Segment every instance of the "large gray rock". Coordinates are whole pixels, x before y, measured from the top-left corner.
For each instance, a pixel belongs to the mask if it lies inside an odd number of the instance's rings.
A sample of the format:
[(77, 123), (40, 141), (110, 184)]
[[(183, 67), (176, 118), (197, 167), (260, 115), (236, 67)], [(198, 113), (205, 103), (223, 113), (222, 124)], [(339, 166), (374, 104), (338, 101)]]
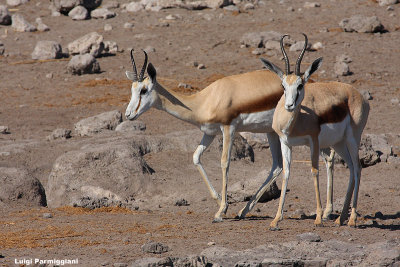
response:
[[(235, 202), (248, 201), (256, 193), (259, 188), (264, 182), (268, 176), (269, 171), (263, 170), (254, 177), (243, 179), (229, 186), (228, 194), (230, 198), (230, 202)], [(275, 182), (273, 182), (266, 191), (260, 199), (259, 202), (266, 202), (273, 199), (279, 198), (280, 194), (280, 191)]]
[(360, 15), (355, 15), (351, 17), (343, 19), (339, 24), (339, 25), (344, 31), (349, 32), (369, 33), (380, 32), (384, 31), (384, 27), (376, 16), (368, 17), (367, 17)]
[(87, 9), (85, 7), (81, 6), (77, 6), (75, 7), (69, 11), (68, 16), (72, 18), (74, 20), (85, 20), (89, 17), (89, 13)]
[(278, 43), (278, 47), (279, 47), (279, 42), (282, 34), (274, 31), (267, 31), (265, 32), (253, 32), (247, 33), (242, 36), (240, 40), (242, 44), (252, 47), (265, 47), (266, 43), (271, 42), (273, 42)]
[(144, 8), (144, 7), (142, 3), (138, 2), (131, 2), (125, 6), (125, 9), (129, 12), (137, 12), (145, 9)]
[(58, 11), (64, 14), (68, 14), (72, 9), (80, 5), (84, 7), (89, 10), (92, 10), (100, 6), (102, 2), (102, 0), (51, 0), (53, 5), (57, 11)]
[(18, 204), (31, 207), (34, 206), (47, 206), (45, 191), (40, 181), (23, 169), (0, 167), (0, 202), (11, 205)]
[(60, 58), (63, 56), (62, 52), (62, 48), (60, 44), (54, 41), (38, 41), (36, 45), (34, 50), (31, 55), (33, 60), (34, 59), (44, 60), (47, 59), (55, 59)]
[(168, 246), (158, 242), (150, 242), (145, 244), (141, 247), (143, 252), (157, 254), (161, 254), (169, 251), (169, 247)]
[(88, 136), (99, 133), (105, 130), (114, 130), (122, 121), (122, 113), (116, 109), (115, 111), (111, 111), (103, 113), (92, 117), (86, 118), (81, 120), (75, 124), (75, 131), (78, 135), (83, 136)]
[(68, 47), (69, 53), (73, 55), (78, 54), (84, 54), (88, 53), (94, 56), (94, 57), (98, 57), (103, 50), (104, 49), (103, 36), (99, 34), (96, 32), (92, 32), (83, 36), (68, 44)]
[(7, 6), (3, 5), (0, 5), (0, 25), (10, 25), (11, 23), (11, 16), (8, 10)]
[(84, 146), (80, 150), (67, 152), (56, 159), (49, 177), (46, 188), (47, 200), (49, 207), (57, 207), (67, 205), (76, 205), (82, 202), (83, 198), (96, 199), (106, 198), (110, 201), (119, 202), (130, 198), (141, 191), (146, 191), (146, 187), (151, 181), (149, 175), (152, 171), (145, 161), (141, 156), (146, 149), (146, 143), (139, 140), (134, 141), (114, 142), (107, 142), (104, 144), (98, 144)]
[(361, 154), (360, 158), (363, 159), (363, 156), (365, 152), (366, 154), (371, 150), (377, 153), (380, 161), (385, 162), (387, 161), (388, 157), (392, 155), (392, 147), (393, 146), (389, 145), (387, 137), (383, 134), (379, 135), (371, 134), (365, 134), (365, 135), (364, 139), (363, 137), (360, 146)]
[(89, 74), (96, 73), (100, 72), (100, 66), (95, 57), (90, 54), (85, 54), (83, 55), (76, 55), (72, 57), (67, 66), (67, 71), (72, 74), (76, 75)]
[(18, 14), (14, 14), (13, 16), (12, 14), (12, 25), (11, 25), (14, 30), (18, 32), (33, 32), (37, 30), (37, 28), (33, 25), (26, 21), (22, 15)]
[[(238, 134), (235, 134), (233, 142), (231, 152), (231, 161), (234, 161), (242, 159), (246, 159), (252, 162), (254, 162), (254, 152), (252, 148), (242, 136)], [(219, 150), (222, 152), (223, 146), (223, 142), (222, 135), (218, 137)]]
[(116, 13), (105, 8), (99, 8), (97, 9), (96, 9), (91, 12), (91, 16), (92, 18), (103, 19), (107, 19), (112, 18), (116, 16)]

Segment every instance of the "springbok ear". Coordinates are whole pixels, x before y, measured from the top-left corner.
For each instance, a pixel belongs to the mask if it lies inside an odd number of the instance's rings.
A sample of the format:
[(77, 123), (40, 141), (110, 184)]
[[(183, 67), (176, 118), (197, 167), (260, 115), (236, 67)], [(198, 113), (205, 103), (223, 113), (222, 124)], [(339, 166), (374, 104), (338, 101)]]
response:
[(149, 76), (153, 82), (156, 80), (156, 70), (152, 64), (153, 63), (149, 63), (147, 67), (147, 72)]
[(264, 65), (268, 70), (272, 71), (278, 75), (281, 79), (283, 79), (283, 75), (284, 75), (283, 71), (277, 66), (267, 60), (263, 58), (260, 58), (260, 59)]
[(135, 77), (134, 72), (126, 71), (126, 76), (129, 80), (134, 81), (135, 81), (134, 78)]
[(317, 59), (307, 68), (307, 69), (304, 74), (303, 78), (305, 82), (307, 82), (311, 75), (321, 67), (323, 58), (321, 57)]

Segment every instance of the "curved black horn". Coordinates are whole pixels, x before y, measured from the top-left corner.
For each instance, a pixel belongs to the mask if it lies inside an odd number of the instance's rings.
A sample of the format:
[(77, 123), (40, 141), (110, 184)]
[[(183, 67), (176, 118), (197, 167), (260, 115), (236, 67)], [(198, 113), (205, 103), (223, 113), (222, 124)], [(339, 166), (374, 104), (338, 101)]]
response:
[(305, 43), (303, 49), (300, 54), (296, 62), (295, 73), (295, 74), (299, 76), (301, 75), (300, 71), (300, 67), (301, 63), (303, 57), (308, 44), (308, 39), (306, 34), (302, 33), (305, 38)]
[(139, 76), (139, 80), (141, 81), (143, 80), (145, 71), (147, 66), (148, 56), (146, 52), (147, 51), (142, 50), (145, 56), (144, 64), (142, 68)]
[(138, 77), (137, 70), (133, 55), (134, 49), (131, 49), (130, 53), (131, 57), (131, 61), (133, 66), (134, 80), (134, 81), (138, 81)]
[(283, 41), (286, 36), (288, 37), (290, 36), (286, 34), (282, 36), (280, 42), (281, 50), (285, 61), (285, 65), (286, 75), (290, 74), (290, 65), (288, 57), (285, 51)]

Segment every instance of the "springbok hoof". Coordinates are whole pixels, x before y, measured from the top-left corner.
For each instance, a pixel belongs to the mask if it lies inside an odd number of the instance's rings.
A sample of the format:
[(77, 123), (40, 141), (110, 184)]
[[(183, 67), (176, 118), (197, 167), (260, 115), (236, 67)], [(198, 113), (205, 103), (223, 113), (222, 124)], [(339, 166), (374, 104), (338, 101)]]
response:
[(281, 230), (278, 226), (272, 227), (270, 226), (269, 230), (272, 231), (280, 231)]
[(331, 214), (327, 215), (325, 217), (325, 214), (322, 218), (323, 221), (326, 221), (334, 219), (333, 215)]
[(219, 223), (223, 221), (223, 219), (221, 218), (214, 218), (212, 222), (213, 223)]

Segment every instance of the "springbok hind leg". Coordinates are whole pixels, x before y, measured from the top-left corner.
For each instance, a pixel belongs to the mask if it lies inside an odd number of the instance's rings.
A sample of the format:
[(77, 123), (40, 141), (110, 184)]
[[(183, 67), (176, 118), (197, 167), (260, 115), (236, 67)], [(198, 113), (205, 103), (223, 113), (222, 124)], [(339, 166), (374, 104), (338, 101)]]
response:
[(316, 218), (314, 224), (317, 226), (322, 226), (322, 208), (320, 196), (319, 183), (319, 150), (318, 137), (314, 138), (313, 137), (313, 142), (311, 146), (311, 162), (312, 166), (311, 171), (314, 182), (317, 206), (316, 213)]
[(197, 148), (193, 155), (193, 162), (199, 171), (210, 193), (212, 198), (216, 200), (219, 206), (221, 203), (221, 197), (216, 191), (212, 185), (201, 163), (201, 157), (203, 153), (209, 146), (211, 144), (215, 137), (214, 135), (210, 135), (204, 134), (201, 141), (200, 145)]
[(324, 161), (326, 166), (327, 176), (327, 192), (326, 205), (322, 218), (323, 220), (327, 220), (330, 219), (333, 211), (333, 182), (334, 162), (335, 150), (328, 148), (326, 149), (321, 149), (321, 155)]

